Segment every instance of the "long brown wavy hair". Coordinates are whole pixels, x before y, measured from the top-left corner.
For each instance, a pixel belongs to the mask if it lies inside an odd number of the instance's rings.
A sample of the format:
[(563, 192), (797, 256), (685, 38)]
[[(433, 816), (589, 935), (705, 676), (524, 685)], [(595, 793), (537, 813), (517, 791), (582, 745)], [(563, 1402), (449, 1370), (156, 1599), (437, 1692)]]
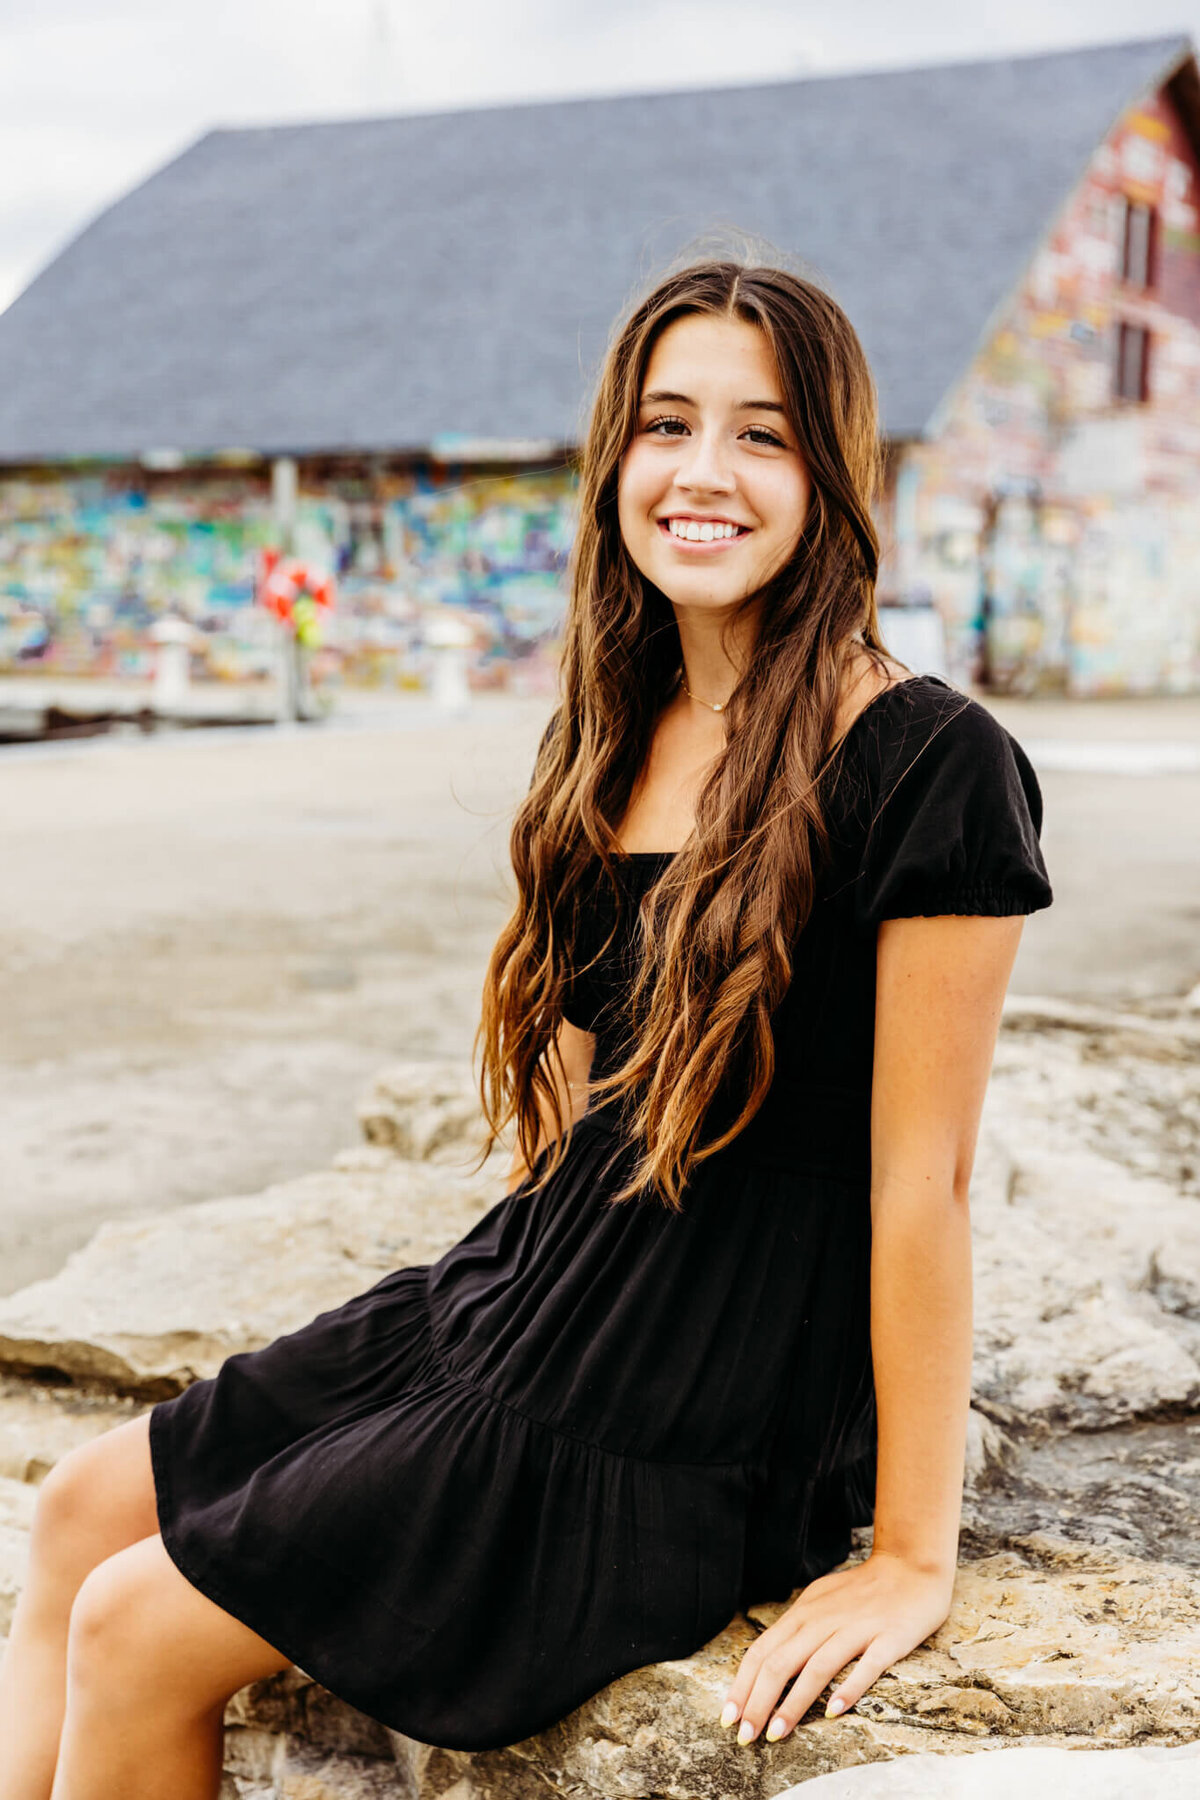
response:
[[(510, 844), (518, 901), (489, 958), (475, 1048), (482, 1044), (480, 1087), (488, 1130), (483, 1157), (515, 1118), (518, 1153), (533, 1176), (539, 1148), (540, 1094), (554, 1123), (553, 1150), (534, 1185), (549, 1178), (568, 1148), (572, 1125), (559, 1103), (555, 1075), (566, 1082), (557, 1040), (569, 980), (579, 973), (572, 941), (583, 904), (603, 880), (620, 896), (618, 831), (648, 752), (657, 716), (682, 674), (681, 644), (671, 605), (633, 563), (619, 531), (617, 495), (621, 457), (635, 434), (644, 373), (657, 335), (686, 313), (744, 320), (765, 333), (811, 483), (812, 499), (792, 558), (735, 611), (759, 603), (760, 630), (724, 711), (728, 737), (697, 798), (694, 833), (656, 878), (641, 902), (639, 958), (624, 1010), (623, 1061), (589, 1084), (590, 1098), (619, 1100), (638, 1155), (619, 1202), (648, 1189), (679, 1211), (690, 1168), (731, 1141), (759, 1109), (775, 1073), (771, 1018), (791, 979), (793, 944), (813, 905), (817, 855), (829, 844), (818, 788), (832, 751), (839, 701), (850, 664), (865, 652), (884, 667), (875, 599), (879, 544), (871, 513), (881, 474), (875, 387), (860, 341), (840, 306), (816, 283), (782, 267), (711, 257), (665, 275), (616, 328), (603, 362), (579, 461), (579, 515), (559, 676), (560, 700), (538, 749), (531, 786), (515, 815)], [(735, 1116), (713, 1135), (703, 1129), (718, 1087), (733, 1091)]]

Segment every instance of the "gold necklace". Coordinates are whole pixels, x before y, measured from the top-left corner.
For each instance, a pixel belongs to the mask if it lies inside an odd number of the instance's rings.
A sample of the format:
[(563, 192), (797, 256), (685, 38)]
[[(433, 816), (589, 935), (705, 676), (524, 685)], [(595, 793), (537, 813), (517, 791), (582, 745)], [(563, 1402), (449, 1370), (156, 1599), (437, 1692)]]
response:
[(694, 695), (681, 676), (680, 681), (685, 691), (688, 695), (699, 703), (704, 705), (716, 713), (721, 713), (729, 702), (713, 703), (703, 700), (699, 696)]

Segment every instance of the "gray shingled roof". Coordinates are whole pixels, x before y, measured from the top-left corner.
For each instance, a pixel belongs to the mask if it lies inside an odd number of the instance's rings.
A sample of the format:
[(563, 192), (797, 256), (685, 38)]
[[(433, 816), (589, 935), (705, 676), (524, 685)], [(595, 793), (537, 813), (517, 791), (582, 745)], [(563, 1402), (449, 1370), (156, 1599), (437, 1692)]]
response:
[(194, 452), (237, 446), (267, 451), (422, 448), (444, 433), (575, 441), (586, 394), (612, 320), (632, 288), (696, 233), (726, 224), (763, 234), (825, 278), (858, 327), (879, 380), (886, 429), (895, 437), (921, 433), (1115, 118), (1188, 56), (1188, 40), (1176, 37), (1031, 57), (719, 89), (505, 106), (365, 121), (212, 131), (101, 215), (0, 316), (0, 461), (132, 455), (163, 445)]

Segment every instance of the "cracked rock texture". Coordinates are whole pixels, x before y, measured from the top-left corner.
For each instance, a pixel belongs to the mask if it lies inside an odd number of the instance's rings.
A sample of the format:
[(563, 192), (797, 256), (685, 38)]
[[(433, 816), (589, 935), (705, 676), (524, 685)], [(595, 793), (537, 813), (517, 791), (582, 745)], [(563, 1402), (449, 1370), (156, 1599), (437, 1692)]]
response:
[(428, 1064), (398, 1063), (378, 1071), (356, 1111), (365, 1140), (408, 1159), (461, 1161), (464, 1149), (481, 1150), (484, 1134), (479, 1093), (470, 1083), (460, 1061), (446, 1061)]
[[(478, 1757), (424, 1747), (352, 1711), (296, 1670), (246, 1690), (229, 1707), (224, 1800), (549, 1800), (772, 1800), (792, 1792), (860, 1800), (893, 1795), (1165, 1797), (1200, 1789), (1200, 1016), (1186, 1005), (1148, 1004), (1131, 1012), (1016, 998), (1008, 1001), (978, 1146), (973, 1194), (976, 1247), (977, 1351), (961, 1560), (952, 1614), (934, 1637), (886, 1674), (847, 1718), (826, 1722), (819, 1707), (782, 1743), (741, 1748), (715, 1724), (721, 1696), (747, 1646), (781, 1608), (754, 1607), (690, 1658), (629, 1673), (543, 1735)], [(468, 1069), (393, 1065), (379, 1075), (359, 1109), (365, 1142), (338, 1157), (333, 1169), (246, 1196), (107, 1226), (56, 1275), (0, 1302), (0, 1629), (18, 1595), (36, 1486), (60, 1455), (218, 1366), (225, 1355), (269, 1341), (405, 1263), (428, 1260), (456, 1239), (502, 1191), (505, 1157), (470, 1172), (482, 1137)]]
[[(981, 1126), (972, 1193), (976, 1254), (977, 1315), (976, 1400), (996, 1417), (1061, 1428), (1093, 1428), (1195, 1407), (1200, 1392), (1200, 1206), (1194, 1184), (1200, 1144), (1200, 1027), (1188, 1019), (1172, 1029), (1150, 1020), (1136, 1034), (1120, 1014), (1107, 1029), (1073, 1024), (1031, 1032), (1029, 1001), (1001, 1035)], [(1164, 1083), (1157, 1109), (1145, 1097), (1154, 1082)], [(1122, 1125), (1120, 1105), (1137, 1120)]]

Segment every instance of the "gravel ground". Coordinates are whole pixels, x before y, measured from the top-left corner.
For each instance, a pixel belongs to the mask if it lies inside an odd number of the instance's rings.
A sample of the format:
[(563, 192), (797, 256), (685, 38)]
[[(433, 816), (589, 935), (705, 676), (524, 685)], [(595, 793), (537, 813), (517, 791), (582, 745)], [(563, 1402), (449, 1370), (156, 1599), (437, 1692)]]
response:
[[(470, 1054), (485, 960), (510, 903), (507, 816), (525, 784), (550, 700), (480, 696), (466, 717), (440, 719), (426, 701), (358, 697), (337, 720), (306, 728), (195, 731), (150, 739), (111, 738), (0, 751), (0, 816), (5, 820), (0, 899), (0, 1007), (6, 1127), (0, 1140), (0, 1293), (55, 1271), (103, 1218), (256, 1188), (321, 1165), (356, 1136), (354, 1104), (372, 1070), (387, 1059)], [(993, 709), (1030, 750), (1046, 795), (1044, 846), (1057, 904), (1027, 922), (1012, 991), (1133, 1002), (1191, 990), (1200, 969), (1200, 697), (1150, 701), (998, 701)]]

